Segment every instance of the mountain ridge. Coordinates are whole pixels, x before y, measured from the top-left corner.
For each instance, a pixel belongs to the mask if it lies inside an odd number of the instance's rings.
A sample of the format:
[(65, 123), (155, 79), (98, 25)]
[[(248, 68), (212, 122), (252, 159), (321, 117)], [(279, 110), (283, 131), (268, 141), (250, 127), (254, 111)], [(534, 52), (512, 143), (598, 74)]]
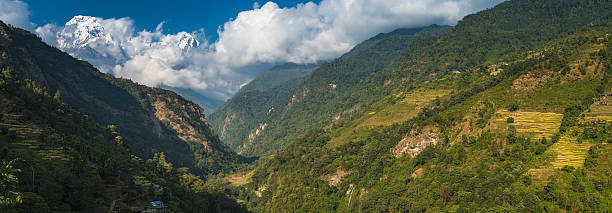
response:
[[(348, 114), (361, 106), (354, 104), (340, 110), (335, 101), (328, 101), (337, 94), (343, 94), (353, 86), (359, 84), (362, 79), (381, 70), (404, 50), (409, 47), (412, 41), (421, 38), (443, 34), (451, 28), (447, 26), (433, 26), (411, 29), (400, 29), (382, 35), (378, 35), (357, 45), (353, 49), (337, 59), (323, 64), (316, 70), (302, 83), (298, 87), (280, 109), (275, 108), (279, 115), (260, 124), (251, 129), (238, 130), (240, 137), (233, 143), (250, 144), (243, 154), (256, 156), (266, 154), (270, 154), (277, 150), (281, 149), (291, 140), (310, 129), (322, 126), (328, 121), (325, 117), (341, 116)], [(260, 130), (258, 135), (257, 130), (261, 125), (266, 126), (264, 130)], [(303, 98), (308, 98), (309, 103), (304, 103)], [(252, 132), (256, 134), (251, 137), (248, 132)], [(219, 127), (219, 118), (215, 126)], [(342, 111), (349, 112), (342, 115)]]
[[(241, 158), (219, 141), (210, 128), (201, 108), (192, 102), (185, 100), (175, 93), (165, 90), (143, 86), (126, 79), (116, 78), (108, 74), (103, 74), (86, 62), (74, 59), (69, 55), (57, 49), (42, 43), (40, 38), (26, 31), (10, 27), (2, 23), (0, 27), (0, 32), (4, 35), (0, 39), (0, 51), (3, 55), (0, 66), (12, 68), (22, 78), (32, 79), (51, 91), (59, 91), (65, 101), (77, 110), (92, 117), (96, 121), (104, 125), (115, 125), (119, 131), (123, 133), (123, 137), (129, 147), (137, 153), (149, 157), (158, 152), (165, 152), (171, 162), (180, 167), (188, 167), (195, 173), (199, 175), (211, 174), (224, 170), (231, 169), (232, 165), (239, 163)], [(182, 127), (189, 129), (187, 132)]]

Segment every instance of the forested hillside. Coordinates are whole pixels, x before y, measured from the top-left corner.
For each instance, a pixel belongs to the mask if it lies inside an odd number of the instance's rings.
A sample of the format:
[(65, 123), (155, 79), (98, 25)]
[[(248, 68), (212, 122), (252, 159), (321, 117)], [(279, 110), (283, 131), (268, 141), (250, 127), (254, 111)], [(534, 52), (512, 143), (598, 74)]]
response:
[(107, 74), (102, 74), (87, 62), (76, 60), (71, 56), (41, 42), (40, 38), (29, 32), (0, 23), (0, 67), (10, 68), (21, 79), (31, 79), (53, 93), (58, 90), (62, 95), (62, 99), (76, 110), (103, 125), (112, 125), (121, 133), (126, 145), (141, 157), (150, 158), (156, 153), (164, 153), (175, 166), (188, 168), (198, 175), (204, 175), (233, 170), (233, 166), (241, 162), (241, 158), (225, 145), (216, 137), (204, 116), (203, 110), (197, 105), (184, 99), (175, 93), (161, 89), (143, 86), (126, 79), (115, 78)]
[[(513, 61), (495, 76), (487, 69), (473, 69), (454, 76), (423, 85), (422, 90), (453, 89), (450, 93), (435, 99), (405, 121), (368, 126), (367, 121), (378, 116), (379, 112), (402, 105), (404, 95), (392, 95), (377, 104), (378, 108), (367, 108), (358, 118), (345, 121), (344, 125), (312, 131), (293, 142), (291, 146), (262, 161), (252, 175), (242, 199), (249, 200), (256, 211), (389, 211), (394, 212), (417, 211), (598, 211), (612, 208), (612, 180), (608, 174), (612, 171), (612, 138), (611, 109), (607, 104), (612, 91), (611, 76), (610, 38), (611, 28), (593, 27), (554, 42), (517, 61)], [(344, 128), (354, 135), (337, 140)], [(406, 109), (415, 109), (406, 104)]]
[[(69, 105), (63, 102), (62, 92), (50, 93), (30, 78), (21, 80), (11, 68), (3, 67), (0, 76), (0, 160), (1, 164), (0, 183), (0, 206), (3, 212), (108, 212), (111, 205), (122, 212), (131, 212), (130, 208), (141, 209), (147, 206), (151, 200), (164, 200), (171, 211), (196, 211), (213, 212), (229, 209), (240, 211), (247, 211), (221, 192), (212, 189), (195, 176), (184, 170), (179, 174), (172, 164), (165, 161), (164, 154), (156, 154), (153, 159), (143, 159), (136, 156), (126, 147), (120, 131), (113, 126), (102, 126), (93, 121), (91, 117), (77, 112)], [(156, 184), (164, 187), (164, 192), (154, 192), (152, 187)]]
[(317, 65), (308, 65), (284, 64), (263, 72), (250, 82), (241, 88), (239, 92), (226, 102), (214, 113), (209, 116), (211, 124), (215, 129), (221, 140), (239, 153), (250, 148), (254, 139), (266, 130), (268, 123), (280, 119), (292, 95), (300, 84), (319, 66)]
[[(399, 29), (389, 33), (381, 34), (363, 42), (341, 57), (331, 62), (322, 64), (318, 69), (294, 90), (280, 89), (283, 93), (292, 92), (287, 100), (278, 108), (274, 108), (276, 115), (268, 118), (259, 123), (253, 128), (228, 132), (235, 140), (230, 143), (238, 143), (244, 146), (242, 153), (249, 156), (253, 155), (258, 156), (264, 154), (269, 154), (286, 146), (288, 141), (295, 138), (310, 128), (317, 128), (330, 122), (334, 116), (338, 118), (345, 116), (361, 107), (361, 104), (353, 105), (348, 109), (344, 109), (345, 104), (343, 100), (333, 98), (353, 94), (358, 95), (352, 88), (360, 83), (366, 78), (382, 69), (408, 48), (410, 43), (415, 39), (435, 36), (443, 34), (448, 31), (451, 27), (434, 25), (425, 28), (409, 29)], [(296, 86), (300, 82), (291, 82), (290, 86)], [(257, 133), (250, 137), (250, 133)]]
[[(261, 144), (262, 148), (256, 150), (274, 150), (278, 147), (283, 147), (290, 140), (312, 128), (318, 128), (340, 119), (397, 91), (414, 87), (422, 82), (438, 79), (455, 71), (460, 72), (475, 66), (494, 64), (517, 59), (521, 55), (553, 39), (559, 38), (584, 26), (606, 19), (610, 9), (608, 1), (595, 0), (583, 1), (568, 0), (564, 1), (518, 1), (505, 1), (494, 8), (467, 16), (454, 27), (450, 33), (438, 37), (426, 38), (432, 35), (444, 34), (445, 30), (436, 30), (432, 33), (426, 33), (414, 42), (410, 43), (411, 37), (402, 37), (407, 40), (389, 38), (383, 42), (377, 42), (371, 51), (366, 51), (361, 54), (349, 53), (333, 62), (323, 65), (304, 83), (296, 90), (290, 103), (280, 120), (268, 124), (267, 130), (254, 139), (253, 144)], [(354, 50), (367, 49), (372, 42), (365, 41)], [(404, 46), (398, 44), (388, 45), (395, 41), (405, 41)]]
[[(243, 188), (240, 199), (246, 200), (254, 211), (409, 212), (520, 212), (524, 211), (581, 212), (605, 211), (612, 208), (612, 180), (609, 175), (612, 170), (612, 128), (609, 101), (612, 91), (611, 77), (612, 1), (529, 1), (517, 0), (505, 2), (491, 9), (468, 16), (448, 33), (442, 36), (415, 40), (402, 55), (380, 71), (365, 77), (344, 96), (314, 96), (314, 87), (305, 88), (308, 80), (295, 92), (302, 95), (301, 101), (312, 100), (291, 114), (303, 118), (295, 121), (316, 122), (315, 112), (328, 116), (320, 126), (302, 135), (281, 151), (261, 159), (254, 171), (242, 174), (248, 183), (233, 184)], [(344, 109), (356, 103), (368, 103), (337, 118), (323, 109)], [(328, 84), (327, 78), (320, 78), (316, 81)], [(324, 65), (310, 77), (315, 79)], [(296, 130), (289, 125), (288, 132)]]

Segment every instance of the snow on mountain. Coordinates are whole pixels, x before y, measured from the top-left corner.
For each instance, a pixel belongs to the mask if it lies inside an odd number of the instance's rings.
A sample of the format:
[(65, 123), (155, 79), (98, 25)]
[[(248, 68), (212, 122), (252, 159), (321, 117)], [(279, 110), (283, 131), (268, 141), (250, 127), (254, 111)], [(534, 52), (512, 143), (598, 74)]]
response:
[[(162, 34), (160, 25), (154, 32), (144, 31), (136, 33), (134, 31), (133, 21), (127, 18), (115, 19), (104, 19), (96, 17), (77, 15), (70, 20), (62, 27), (55, 28), (53, 32), (44, 32), (52, 35), (55, 45), (59, 48), (77, 58), (88, 61), (102, 71), (109, 73), (113, 73), (117, 66), (121, 67), (130, 60), (140, 56), (145, 56), (152, 55), (151, 51), (165, 51), (175, 52), (180, 55), (185, 54), (193, 48), (197, 47), (201, 44), (191, 33), (183, 32), (179, 32), (175, 34)], [(182, 66), (179, 64), (173, 64), (170, 66)]]
[(199, 46), (200, 44), (191, 34), (184, 32), (180, 32), (175, 35), (168, 35), (162, 38), (160, 42), (160, 45), (167, 46), (174, 45), (184, 50)]
[(104, 30), (104, 28), (98, 18), (87, 16), (83, 16), (79, 15), (74, 17), (66, 23), (60, 35), (58, 40), (59, 48), (82, 48), (95, 43), (100, 42), (115, 46), (118, 46), (117, 42), (114, 41), (111, 35), (106, 33)]

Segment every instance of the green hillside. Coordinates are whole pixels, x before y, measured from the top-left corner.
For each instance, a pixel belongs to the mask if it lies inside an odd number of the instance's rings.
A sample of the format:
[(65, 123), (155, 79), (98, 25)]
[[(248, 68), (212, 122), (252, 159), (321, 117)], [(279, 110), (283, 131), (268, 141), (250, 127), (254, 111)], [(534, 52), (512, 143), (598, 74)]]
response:
[[(269, 124), (265, 133), (255, 139), (253, 143), (262, 146), (253, 153), (271, 153), (265, 150), (275, 150), (310, 129), (319, 128), (350, 114), (393, 93), (412, 88), (423, 82), (443, 78), (454, 71), (463, 71), (478, 66), (486, 66), (515, 60), (532, 49), (537, 48), (550, 40), (564, 36), (590, 23), (594, 23), (606, 17), (611, 8), (607, 1), (532, 1), (521, 0), (504, 2), (492, 9), (467, 16), (454, 27), (450, 33), (443, 34), (449, 29), (434, 27), (432, 33), (426, 29), (420, 37), (417, 32), (417, 41), (410, 43), (412, 36), (393, 39), (366, 41), (355, 50), (371, 48), (371, 51), (362, 51), (361, 54), (349, 53), (333, 62), (323, 65), (295, 91), (293, 100), (281, 120)], [(403, 42), (404, 46), (392, 42)], [(373, 41), (377, 44), (369, 48)]]
[[(244, 197), (255, 211), (353, 211), (376, 212), (448, 211), (452, 212), (497, 211), (507, 212), (526, 211), (599, 211), (612, 208), (610, 176), (605, 173), (612, 171), (609, 161), (611, 151), (612, 123), (592, 122), (581, 116), (597, 108), (595, 101), (607, 96), (611, 89), (610, 27), (592, 27), (545, 45), (528, 56), (509, 63), (500, 74), (494, 75), (484, 70), (473, 69), (454, 76), (424, 84), (410, 91), (417, 93), (428, 88), (437, 88), (438, 94), (447, 94), (433, 101), (424, 96), (425, 106), (417, 115), (394, 124), (383, 123), (366, 128), (368, 121), (382, 111), (391, 110), (402, 103), (395, 94), (363, 110), (360, 115), (342, 122), (345, 126), (335, 126), (309, 132), (294, 142), (284, 150), (262, 160), (252, 175), (250, 183), (246, 184)], [(517, 86), (526, 80), (541, 82), (534, 87), (526, 88)], [(352, 132), (351, 136), (338, 140), (347, 127)], [(452, 93), (442, 92), (444, 88), (456, 88)]]
[(319, 66), (317, 65), (308, 65), (284, 64), (263, 72), (250, 82), (241, 88), (239, 92), (226, 102), (214, 113), (209, 116), (209, 120), (222, 141), (238, 152), (249, 150), (254, 138), (264, 131), (269, 123), (280, 118), (297, 87)]
[[(318, 128), (330, 122), (333, 116), (340, 117), (350, 114), (351, 109), (343, 109), (347, 105), (343, 100), (333, 98), (352, 94), (357, 91), (351, 89), (372, 74), (378, 72), (409, 47), (410, 43), (415, 39), (440, 35), (448, 31), (451, 27), (434, 25), (429, 27), (413, 29), (399, 29), (389, 33), (378, 35), (361, 43), (341, 57), (331, 62), (322, 64), (317, 70), (295, 89), (291, 91), (290, 98), (281, 103), (281, 108), (274, 108), (278, 116), (272, 117), (260, 124), (266, 126), (264, 130), (250, 138), (246, 132), (257, 132), (258, 125), (251, 129), (245, 129), (231, 132), (227, 134), (242, 134), (242, 137), (230, 143), (238, 143), (244, 146), (242, 153), (246, 155), (256, 155), (269, 154), (286, 146), (288, 141), (295, 138), (310, 128)], [(361, 105), (351, 105), (350, 106), (358, 109)], [(282, 90), (283, 94), (288, 90)]]
[[(261, 159), (253, 171), (228, 178), (243, 190), (240, 196), (254, 211), (325, 212), (539, 212), (600, 212), (612, 208), (612, 187), (609, 175), (612, 127), (608, 120), (607, 98), (612, 90), (610, 47), (612, 1), (529, 1), (518, 0), (505, 2), (491, 9), (468, 16), (449, 32), (440, 36), (415, 40), (399, 57), (379, 71), (362, 77), (342, 93), (340, 83), (334, 90), (328, 85), (337, 78), (319, 73), (329, 64), (323, 65), (294, 93), (300, 96), (281, 122), (287, 133), (278, 138), (262, 136), (262, 141), (280, 144), (290, 141), (284, 149)], [(289, 134), (297, 135), (311, 128), (295, 140), (290, 140)], [(274, 131), (272, 123), (267, 129)], [(337, 71), (336, 75), (348, 75)]]
[[(173, 166), (165, 161), (164, 154), (156, 154), (155, 158), (146, 160), (135, 156), (127, 148), (120, 132), (113, 126), (106, 127), (99, 125), (88, 116), (77, 112), (63, 101), (62, 93), (51, 94), (31, 79), (20, 80), (10, 68), (2, 68), (0, 79), (0, 160), (1, 164), (0, 183), (0, 206), (3, 212), (108, 212), (112, 205), (121, 212), (130, 211), (130, 207), (140, 209), (146, 207), (151, 200), (163, 200), (171, 211), (195, 211), (214, 212), (226, 209), (245, 212), (245, 209), (222, 193), (204, 185), (196, 176), (184, 171), (179, 175)], [(153, 183), (164, 187), (164, 192), (153, 192)]]
[(0, 67), (9, 67), (22, 79), (31, 79), (50, 91), (60, 91), (63, 100), (77, 111), (89, 116), (95, 121), (103, 125), (114, 125), (121, 134), (127, 146), (141, 157), (150, 158), (156, 153), (164, 152), (170, 162), (179, 167), (186, 167), (198, 175), (205, 175), (217, 173), (221, 171), (231, 171), (233, 167), (241, 162), (241, 158), (219, 140), (208, 124), (203, 111), (199, 106), (170, 91), (143, 86), (126, 79), (116, 78), (100, 72), (86, 62), (77, 60), (69, 55), (43, 43), (40, 38), (29, 32), (0, 23)]

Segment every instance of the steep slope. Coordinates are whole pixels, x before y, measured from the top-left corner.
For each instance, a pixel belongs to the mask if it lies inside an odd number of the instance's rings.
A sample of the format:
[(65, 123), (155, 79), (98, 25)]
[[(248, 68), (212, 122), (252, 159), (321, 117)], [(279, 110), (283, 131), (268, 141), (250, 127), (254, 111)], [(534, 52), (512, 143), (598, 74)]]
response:
[[(146, 53), (147, 48), (163, 48), (167, 50), (176, 51), (175, 54), (186, 55), (200, 44), (195, 35), (185, 32), (180, 32), (174, 35), (163, 36), (158, 39), (150, 39), (149, 41), (138, 39), (126, 39), (124, 35), (119, 35), (113, 31), (113, 26), (108, 26), (109, 22), (96, 17), (77, 15), (71, 19), (57, 32), (50, 32), (54, 35), (42, 35), (54, 37), (44, 42), (52, 42), (51, 45), (55, 46), (74, 57), (88, 62), (101, 71), (105, 73), (116, 73), (116, 65), (123, 65), (127, 62), (135, 57)], [(212, 112), (224, 102), (200, 93), (187, 88), (178, 88), (162, 85), (162, 87), (176, 92), (199, 105), (207, 112)], [(186, 66), (181, 62), (170, 62), (176, 67)], [(146, 48), (134, 48), (136, 47), (148, 47)]]
[[(605, 173), (612, 171), (609, 159), (612, 149), (612, 126), (602, 109), (612, 89), (611, 25), (604, 27), (591, 27), (545, 45), (514, 61), (497, 74), (475, 67), (456, 75), (419, 85), (408, 92), (453, 89), (433, 102), (426, 98), (417, 98), (425, 103), (418, 114), (392, 125), (380, 124), (361, 129), (361, 136), (334, 141), (337, 136), (335, 129), (321, 129), (307, 133), (285, 149), (263, 160), (253, 173), (244, 198), (258, 211), (424, 212), (487, 211), (518, 212), (523, 211), (571, 211), (578, 212), (601, 211), (611, 208), (610, 176)], [(363, 124), (383, 109), (389, 109), (401, 104), (401, 95), (391, 95), (342, 123), (347, 124), (336, 128), (353, 128)]]
[(317, 65), (308, 65), (284, 64), (263, 72), (246, 85), (241, 88), (239, 92), (230, 99), (219, 109), (209, 117), (212, 125), (215, 129), (221, 139), (236, 151), (241, 152), (251, 145), (253, 139), (265, 131), (267, 126), (271, 121), (278, 120), (285, 109), (286, 105), (290, 100), (292, 95), (300, 84), (319, 66)]
[[(281, 147), (288, 141), (309, 129), (323, 126), (348, 115), (398, 90), (411, 88), (422, 82), (442, 78), (456, 71), (460, 72), (475, 66), (497, 64), (513, 60), (530, 50), (538, 47), (551, 40), (565, 35), (590, 23), (594, 23), (609, 16), (610, 6), (607, 1), (594, 0), (584, 1), (532, 1), (521, 0), (504, 2), (492, 9), (465, 17), (451, 32), (438, 38), (418, 39), (407, 48), (400, 51), (400, 57), (384, 56), (395, 60), (388, 63), (378, 63), (374, 60), (381, 57), (353, 58), (358, 60), (341, 60), (324, 65), (296, 90), (293, 101), (281, 120), (274, 124), (269, 124), (267, 133), (255, 139), (254, 144), (269, 144), (265, 147)], [(363, 65), (356, 67), (350, 67), (357, 64)], [(337, 88), (331, 88), (332, 83)]]
[(213, 133), (204, 116), (202, 109), (197, 105), (184, 99), (176, 93), (161, 89), (146, 87), (125, 79), (120, 79), (101, 73), (88, 63), (74, 59), (69, 55), (45, 44), (37, 37), (29, 32), (0, 23), (0, 66), (9, 67), (21, 78), (31, 79), (51, 91), (59, 91), (63, 100), (80, 112), (88, 115), (101, 125), (114, 125), (121, 132), (125, 142), (132, 150), (144, 157), (150, 157), (155, 153), (164, 152), (170, 161), (178, 167), (189, 167), (194, 173), (202, 175), (230, 169), (233, 163), (239, 163), (239, 157), (219, 140)]
[[(341, 95), (350, 94), (353, 86), (360, 84), (363, 79), (381, 70), (408, 48), (411, 42), (416, 39), (444, 34), (451, 27), (435, 26), (413, 29), (399, 29), (389, 33), (378, 35), (358, 45), (341, 57), (331, 62), (323, 64), (303, 83), (295, 91), (281, 109), (279, 117), (262, 124), (267, 125), (266, 129), (250, 138), (243, 138), (241, 144), (247, 144), (243, 153), (249, 155), (257, 155), (268, 154), (285, 146), (286, 142), (303, 133), (308, 129), (320, 127), (330, 122), (332, 117), (341, 117), (361, 107), (361, 104), (352, 104), (347, 110), (343, 107), (350, 105), (339, 99), (333, 99)], [(247, 131), (257, 131), (257, 129), (251, 129)]]
[[(248, 201), (253, 209), (260, 211), (411, 212), (439, 212), (604, 211), (611, 208), (609, 178), (612, 125), (606, 120), (608, 112), (603, 112), (610, 88), (612, 62), (610, 54), (611, 14), (612, 1), (530, 1), (516, 0), (505, 2), (494, 8), (467, 17), (446, 35), (417, 41), (388, 67), (364, 79), (349, 96), (342, 96), (343, 101), (368, 100), (372, 102), (328, 125), (308, 132), (292, 142), (287, 148), (263, 159), (252, 173), (243, 198)], [(321, 111), (328, 103), (315, 104), (314, 97), (311, 104), (302, 107)], [(514, 36), (522, 39), (508, 42)], [(334, 118), (327, 114), (328, 122)]]
[[(191, 174), (183, 172), (181, 176), (174, 174), (172, 164), (166, 163), (162, 154), (146, 161), (136, 157), (124, 146), (121, 134), (116, 128), (99, 126), (90, 117), (74, 111), (69, 105), (62, 102), (60, 94), (51, 94), (35, 82), (28, 79), (21, 80), (9, 69), (1, 67), (0, 80), (0, 160), (1, 164), (0, 185), (0, 206), (3, 212), (108, 212), (112, 205), (120, 212), (130, 211), (129, 206), (140, 210), (153, 200), (164, 200), (171, 211), (218, 211), (224, 209), (233, 209), (237, 211), (246, 211), (240, 205), (220, 192), (202, 186), (198, 187), (193, 184), (201, 181)], [(164, 187), (165, 193), (175, 195), (168, 197), (159, 192), (155, 193), (151, 190), (152, 184), (158, 184)]]

